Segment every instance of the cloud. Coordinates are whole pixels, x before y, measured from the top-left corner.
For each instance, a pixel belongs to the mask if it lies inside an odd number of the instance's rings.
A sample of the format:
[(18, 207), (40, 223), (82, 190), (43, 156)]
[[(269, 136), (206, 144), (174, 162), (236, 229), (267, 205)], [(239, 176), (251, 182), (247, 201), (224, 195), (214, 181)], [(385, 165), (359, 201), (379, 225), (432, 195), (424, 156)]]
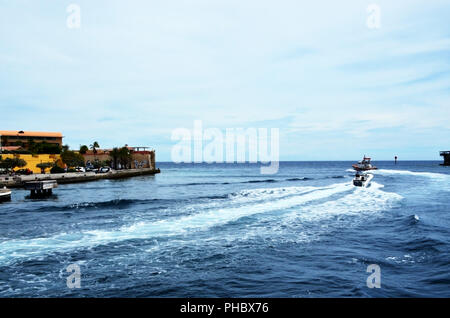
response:
[[(0, 3), (0, 126), (4, 129), (59, 130), (64, 132), (66, 142), (73, 147), (96, 140), (108, 147), (123, 143), (155, 146), (160, 160), (170, 160), (170, 136), (173, 129), (192, 126), (194, 120), (201, 119), (207, 127), (280, 127), (282, 159), (323, 159), (322, 146), (333, 147), (336, 158), (348, 159), (369, 145), (382, 156), (400, 149), (413, 158), (439, 158), (428, 148), (438, 140), (449, 140), (448, 130), (443, 129), (448, 110), (450, 75), (450, 34), (445, 27), (450, 16), (450, 7), (444, 0), (425, 4), (419, 1), (377, 1), (381, 8), (381, 29), (373, 30), (366, 28), (366, 4), (359, 1), (303, 3), (295, 0), (271, 1), (211, 1), (203, 0), (166, 2), (146, 1), (77, 1), (81, 9), (81, 29), (67, 29), (66, 24), (68, 3), (43, 1), (18, 1)], [(349, 149), (352, 139), (361, 140)], [(419, 140), (413, 146), (405, 140)]]

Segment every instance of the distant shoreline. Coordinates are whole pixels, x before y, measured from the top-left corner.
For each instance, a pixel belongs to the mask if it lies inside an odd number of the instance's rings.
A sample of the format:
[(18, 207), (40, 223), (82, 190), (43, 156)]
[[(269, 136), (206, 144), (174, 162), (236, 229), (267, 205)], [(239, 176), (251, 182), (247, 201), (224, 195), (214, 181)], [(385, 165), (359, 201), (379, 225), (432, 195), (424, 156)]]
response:
[[(216, 163), (216, 162), (212, 163), (202, 162), (198, 163), (192, 162), (187, 162), (177, 163), (169, 161), (158, 161), (159, 164), (180, 164), (187, 165), (210, 164), (261, 164), (261, 162), (249, 163), (251, 162), (245, 162), (239, 163), (235, 162), (231, 163), (225, 162)], [(280, 163), (299, 162), (354, 162), (352, 163), (359, 161), (357, 160), (281, 160)], [(432, 160), (429, 159), (425, 160), (418, 159), (410, 160), (402, 160), (398, 159), (396, 164), (403, 162), (435, 162), (439, 163), (443, 161), (438, 159)], [(396, 160), (393, 159), (389, 160), (373, 160), (373, 162), (396, 162), (394, 161)], [(267, 163), (262, 163), (265, 164)]]

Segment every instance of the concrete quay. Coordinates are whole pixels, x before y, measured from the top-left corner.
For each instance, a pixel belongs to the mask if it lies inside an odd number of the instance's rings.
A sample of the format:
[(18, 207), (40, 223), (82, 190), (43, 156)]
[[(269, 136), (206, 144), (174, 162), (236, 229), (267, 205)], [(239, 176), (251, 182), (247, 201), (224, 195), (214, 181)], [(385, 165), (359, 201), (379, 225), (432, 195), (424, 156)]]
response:
[(106, 173), (84, 172), (61, 173), (55, 174), (38, 174), (15, 176), (6, 176), (0, 175), (0, 187), (5, 186), (9, 188), (24, 188), (27, 182), (37, 181), (54, 180), (59, 184), (65, 184), (86, 182), (107, 179), (117, 179), (148, 175), (153, 175), (161, 172), (159, 169), (142, 168), (140, 169), (110, 170), (112, 171)]

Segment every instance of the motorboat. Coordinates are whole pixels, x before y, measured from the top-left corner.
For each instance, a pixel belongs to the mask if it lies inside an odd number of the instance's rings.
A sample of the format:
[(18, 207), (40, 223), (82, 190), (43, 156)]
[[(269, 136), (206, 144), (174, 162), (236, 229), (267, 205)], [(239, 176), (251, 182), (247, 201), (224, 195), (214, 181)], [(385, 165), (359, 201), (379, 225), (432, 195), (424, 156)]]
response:
[(353, 185), (355, 186), (362, 187), (366, 187), (370, 186), (370, 183), (373, 178), (373, 175), (368, 173), (365, 173), (357, 172), (354, 179), (353, 180)]
[(363, 171), (374, 170), (378, 169), (378, 168), (372, 165), (371, 162), (371, 158), (364, 156), (362, 160), (356, 164), (353, 164), (352, 167), (357, 171)]
[(0, 202), (7, 201), (9, 201), (11, 198), (11, 190), (6, 188), (7, 187), (4, 187), (0, 189)]

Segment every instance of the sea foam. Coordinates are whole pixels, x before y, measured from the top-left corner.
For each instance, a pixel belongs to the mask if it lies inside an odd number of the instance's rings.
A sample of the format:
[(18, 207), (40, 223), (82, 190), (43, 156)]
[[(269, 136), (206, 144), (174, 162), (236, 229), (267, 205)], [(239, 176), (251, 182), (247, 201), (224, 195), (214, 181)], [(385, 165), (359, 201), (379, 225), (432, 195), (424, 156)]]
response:
[[(238, 195), (234, 200), (250, 196), (250, 201), (239, 206), (222, 208), (211, 208), (191, 215), (151, 222), (143, 221), (112, 230), (93, 230), (74, 233), (62, 233), (49, 237), (24, 240), (9, 240), (0, 243), (0, 264), (19, 258), (28, 257), (34, 257), (38, 255), (81, 248), (85, 248), (132, 239), (147, 239), (156, 237), (186, 234), (192, 231), (204, 230), (215, 226), (219, 226), (247, 216), (278, 210), (287, 209), (317, 200), (325, 199), (336, 194), (351, 191), (354, 187), (349, 183), (341, 183), (329, 186), (321, 187), (292, 187), (273, 189), (273, 193), (265, 189), (249, 190)], [(266, 198), (266, 201), (256, 203), (251, 200), (257, 195), (262, 199)], [(278, 198), (274, 200), (273, 196), (284, 196), (285, 192), (292, 196)], [(298, 195), (291, 194), (298, 193)]]

